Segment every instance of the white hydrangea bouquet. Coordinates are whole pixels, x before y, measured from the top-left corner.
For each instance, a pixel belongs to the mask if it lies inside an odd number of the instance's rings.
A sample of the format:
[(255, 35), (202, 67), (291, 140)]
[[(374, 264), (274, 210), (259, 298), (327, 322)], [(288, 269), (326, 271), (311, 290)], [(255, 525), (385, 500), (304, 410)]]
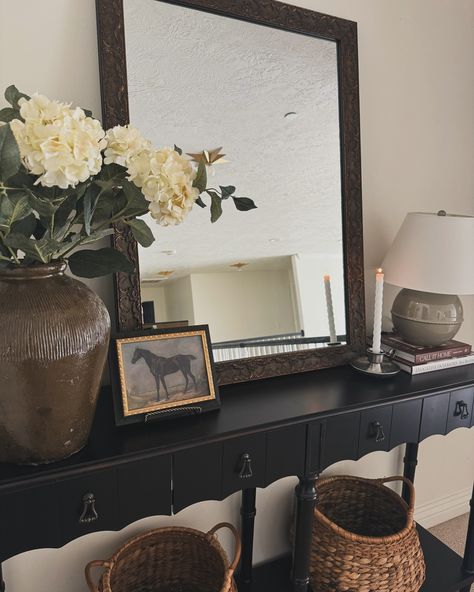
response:
[(11, 106), (0, 110), (0, 266), (7, 267), (67, 260), (73, 274), (83, 277), (95, 277), (118, 271), (133, 272), (133, 267), (124, 255), (110, 248), (76, 250), (113, 233), (112, 224), (127, 224), (137, 241), (147, 248), (154, 240), (153, 233), (141, 217), (148, 212), (158, 224), (165, 226), (181, 223), (195, 204), (206, 207), (202, 197), (205, 193), (210, 199), (211, 222), (215, 222), (222, 213), (222, 201), (231, 198), (238, 210), (245, 211), (256, 207), (252, 199), (235, 196), (235, 186), (207, 187), (206, 165), (204, 159), (196, 166), (184, 156), (178, 146), (156, 149), (132, 126), (116, 126), (106, 132), (90, 112), (37, 94), (29, 97), (10, 85), (4, 96)]

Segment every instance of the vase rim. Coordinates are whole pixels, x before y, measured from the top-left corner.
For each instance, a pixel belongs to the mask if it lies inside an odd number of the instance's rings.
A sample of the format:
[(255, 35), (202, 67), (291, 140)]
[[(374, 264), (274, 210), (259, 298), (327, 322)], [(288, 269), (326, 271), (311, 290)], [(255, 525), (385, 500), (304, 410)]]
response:
[(13, 281), (18, 280), (26, 280), (41, 279), (61, 275), (63, 275), (67, 267), (67, 263), (63, 259), (45, 264), (36, 264), (7, 268), (0, 268), (0, 279), (3, 280)]

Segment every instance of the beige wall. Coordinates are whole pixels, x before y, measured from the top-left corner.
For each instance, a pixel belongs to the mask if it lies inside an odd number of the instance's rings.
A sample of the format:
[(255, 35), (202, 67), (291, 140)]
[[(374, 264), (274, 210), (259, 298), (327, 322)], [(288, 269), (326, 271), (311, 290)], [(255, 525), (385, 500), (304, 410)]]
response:
[[(474, 35), (474, 3), (470, 0), (397, 0), (293, 0), (295, 4), (359, 21), (361, 121), (366, 269), (368, 273), (378, 266), (407, 211), (446, 209), (453, 212), (474, 214)], [(96, 50), (94, 0), (0, 0), (0, 87), (13, 82), (26, 91), (40, 90), (50, 95), (72, 100), (98, 112), (100, 101)], [(82, 567), (89, 559), (106, 556), (132, 533), (162, 523), (190, 524), (204, 529), (224, 518), (238, 521), (238, 498), (234, 496), (222, 502), (208, 502), (191, 507), (174, 517), (144, 520), (119, 533), (99, 533), (74, 541), (63, 549), (34, 551), (8, 561), (5, 568), (9, 592), (83, 592)], [(474, 431), (460, 430), (444, 438), (434, 437), (422, 444), (417, 488), (419, 504), (429, 510), (438, 499), (449, 509), (456, 501), (459, 512), (463, 507), (462, 496), (469, 488), (474, 475)], [(286, 527), (293, 479), (285, 479), (259, 492), (255, 557), (260, 561), (287, 548)], [(400, 450), (391, 454), (375, 453), (356, 463), (345, 463), (337, 469), (378, 476), (399, 471)], [(474, 338), (474, 301), (466, 297), (466, 322), (459, 337), (473, 342)], [(94, 286), (108, 304), (112, 303), (111, 280), (94, 281)], [(370, 275), (367, 282), (368, 310), (372, 305), (372, 281)]]
[(165, 288), (161, 283), (149, 282), (141, 284), (141, 302), (153, 301), (154, 305), (155, 318), (156, 322), (159, 322), (167, 320), (166, 293)]
[(214, 273), (198, 273), (191, 276), (195, 322), (209, 324), (212, 341), (216, 342), (294, 332), (298, 330), (294, 313), (289, 269), (271, 270)]
[(166, 320), (175, 321), (180, 321), (185, 320), (191, 325), (196, 323), (193, 299), (193, 288), (190, 276), (175, 280), (167, 284), (165, 288), (166, 296)]

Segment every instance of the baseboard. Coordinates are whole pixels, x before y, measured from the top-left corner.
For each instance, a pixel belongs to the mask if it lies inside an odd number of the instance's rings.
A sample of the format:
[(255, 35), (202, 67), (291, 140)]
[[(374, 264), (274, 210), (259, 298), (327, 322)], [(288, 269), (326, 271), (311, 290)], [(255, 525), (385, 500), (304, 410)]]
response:
[(444, 497), (422, 504), (416, 506), (415, 513), (415, 520), (421, 524), (425, 528), (430, 528), (451, 519), (469, 512), (469, 503), (472, 492), (471, 488), (467, 488)]

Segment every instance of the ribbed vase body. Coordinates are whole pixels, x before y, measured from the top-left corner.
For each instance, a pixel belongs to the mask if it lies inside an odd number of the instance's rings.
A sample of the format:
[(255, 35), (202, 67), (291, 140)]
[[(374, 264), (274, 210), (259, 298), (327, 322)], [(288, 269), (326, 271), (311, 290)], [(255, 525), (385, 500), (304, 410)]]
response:
[(107, 309), (99, 297), (82, 283), (64, 274), (65, 263), (0, 270), (0, 462), (10, 462), (22, 464), (39, 464), (63, 459), (78, 451), (85, 445), (90, 432), (103, 370), (107, 354), (110, 331), (110, 320)]

